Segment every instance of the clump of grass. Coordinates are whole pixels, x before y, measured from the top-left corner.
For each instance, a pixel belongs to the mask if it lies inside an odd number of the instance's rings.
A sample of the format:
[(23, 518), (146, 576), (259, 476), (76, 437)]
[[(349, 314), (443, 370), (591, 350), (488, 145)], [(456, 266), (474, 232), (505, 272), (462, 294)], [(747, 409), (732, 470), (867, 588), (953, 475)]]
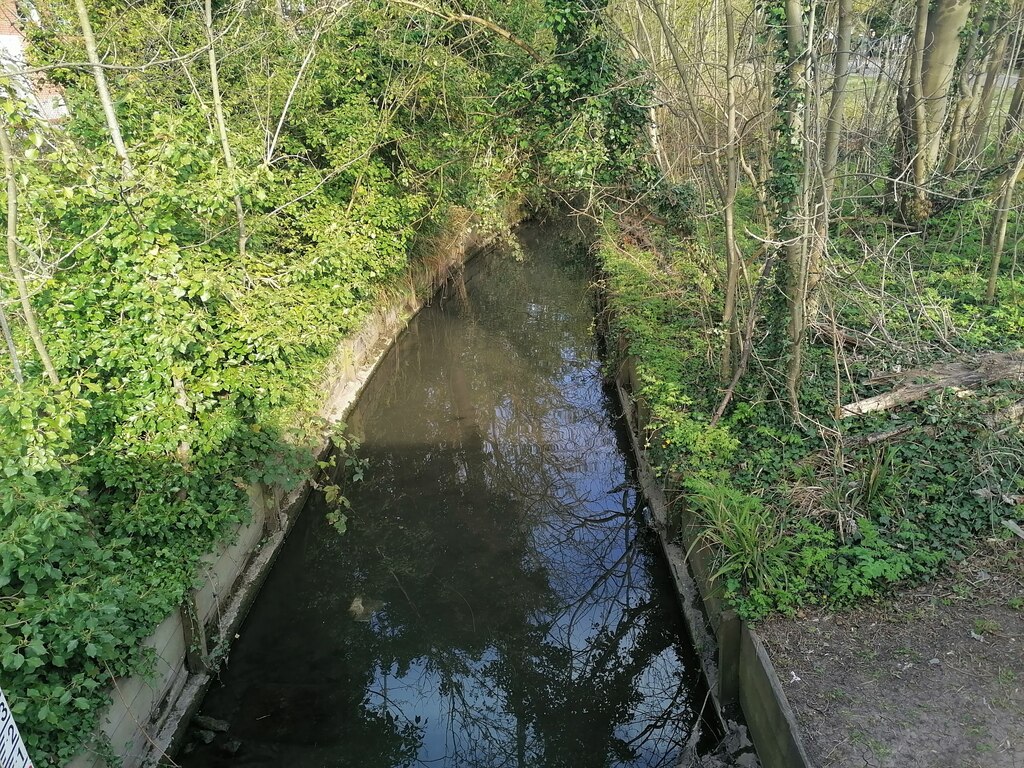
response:
[(786, 589), (788, 582), (787, 549), (784, 544), (782, 527), (773, 513), (765, 506), (760, 498), (744, 493), (732, 487), (700, 479), (686, 481), (687, 501), (699, 514), (704, 526), (698, 536), (698, 542), (711, 547), (717, 554), (714, 578), (738, 584), (743, 583), (753, 585), (759, 590), (772, 591)]

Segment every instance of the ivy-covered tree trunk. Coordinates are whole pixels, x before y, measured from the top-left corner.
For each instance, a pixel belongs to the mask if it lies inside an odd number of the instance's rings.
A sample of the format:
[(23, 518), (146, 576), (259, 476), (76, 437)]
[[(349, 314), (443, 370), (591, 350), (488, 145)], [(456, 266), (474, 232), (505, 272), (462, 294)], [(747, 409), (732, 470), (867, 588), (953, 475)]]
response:
[(777, 273), (776, 284), (784, 299), (785, 310), (786, 342), (783, 357), (785, 361), (785, 398), (794, 420), (800, 418), (799, 390), (807, 325), (808, 267), (808, 236), (811, 224), (807, 208), (807, 183), (808, 161), (806, 136), (807, 82), (807, 42), (802, 1), (786, 0), (782, 9), (784, 65), (777, 86), (779, 117), (779, 142), (775, 159), (775, 182), (779, 219), (779, 236), (784, 257)]

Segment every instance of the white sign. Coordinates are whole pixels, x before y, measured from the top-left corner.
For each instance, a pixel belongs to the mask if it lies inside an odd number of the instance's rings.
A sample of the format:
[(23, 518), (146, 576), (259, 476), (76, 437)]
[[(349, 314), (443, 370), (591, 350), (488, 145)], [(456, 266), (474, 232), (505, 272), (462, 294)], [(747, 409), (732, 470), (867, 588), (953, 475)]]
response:
[(2, 690), (0, 690), (0, 768), (33, 768), (29, 755), (17, 727), (12, 713)]

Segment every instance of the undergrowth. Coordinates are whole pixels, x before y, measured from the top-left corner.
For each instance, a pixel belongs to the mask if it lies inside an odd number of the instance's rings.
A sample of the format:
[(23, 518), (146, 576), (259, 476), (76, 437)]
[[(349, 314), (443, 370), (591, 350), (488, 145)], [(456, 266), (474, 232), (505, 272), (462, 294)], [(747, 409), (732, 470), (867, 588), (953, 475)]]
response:
[(675, 237), (662, 226), (645, 223), (646, 236), (637, 237), (635, 222), (606, 226), (598, 252), (612, 337), (626, 340), (615, 368), (634, 367), (634, 395), (645, 426), (646, 449), (677, 514), (697, 515), (704, 529), (699, 542), (716, 553), (716, 574), (729, 601), (748, 619), (809, 605), (846, 606), (934, 576), (946, 562), (964, 557), (979, 538), (1010, 535), (1000, 522), (1024, 519), (1024, 441), (1019, 428), (996, 415), (1021, 396), (1020, 384), (987, 384), (968, 393), (946, 390), (888, 412), (838, 420), (839, 405), (885, 391), (893, 382), (867, 385), (870, 376), (991, 350), (1019, 350), (1024, 339), (1024, 288), (1008, 268), (1000, 276), (997, 305), (985, 304), (984, 246), (978, 233), (949, 218), (934, 221), (924, 235), (900, 236), (881, 224), (840, 235), (821, 311), (828, 331), (817, 335), (809, 347), (801, 396), (803, 427), (791, 422), (755, 355), (724, 417), (712, 428), (710, 420), (726, 386), (717, 377), (717, 357), (721, 342), (720, 309), (713, 298), (720, 280), (706, 249), (698, 240)]
[[(17, 190), (18, 239), (27, 272), (26, 301), (41, 330), (37, 341), (16, 314), (0, 371), (0, 677), (35, 765), (65, 765), (84, 750), (109, 758), (122, 749), (98, 732), (116, 678), (153, 672), (153, 655), (142, 643), (196, 583), (199, 561), (249, 515), (247, 488), (252, 482), (289, 487), (315, 468), (309, 445), (319, 443), (318, 396), (336, 345), (390, 294), (406, 291), (412, 276), (445, 268), (469, 223), (476, 232), (508, 229), (504, 209), (540, 190), (616, 185), (642, 165), (645, 87), (641, 78), (622, 88), (627, 60), (576, 3), (538, 0), (475, 9), (533, 44), (535, 56), (471, 27), (438, 22), (432, 13), (384, 2), (323, 4), (293, 9), (268, 3), (215, 4), (209, 60), (217, 56), (225, 128), (217, 130), (203, 16), (184, 6), (92, 4), (93, 22), (103, 33), (109, 83), (130, 164), (116, 156), (95, 81), (86, 70), (62, 65), (87, 59), (74, 5), (63, 0), (35, 2), (29, 56), (62, 89), (69, 115), (60, 125), (44, 122), (11, 88), (0, 93), (4, 127), (16, 148), (7, 189)], [(344, 529), (343, 508), (331, 520)]]

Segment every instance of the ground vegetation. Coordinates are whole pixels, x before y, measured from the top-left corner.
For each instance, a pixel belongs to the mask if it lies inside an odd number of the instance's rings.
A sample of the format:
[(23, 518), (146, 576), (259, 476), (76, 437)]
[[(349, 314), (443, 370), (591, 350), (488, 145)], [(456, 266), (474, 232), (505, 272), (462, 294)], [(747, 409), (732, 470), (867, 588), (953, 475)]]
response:
[[(445, 247), (467, 226), (499, 234), (508, 227), (509, 208), (536, 199), (540, 188), (626, 189), (625, 170), (643, 167), (643, 80), (628, 71), (590, 4), (568, 0), (473, 4), (473, 8), (398, 0), (364, 2), (140, 2), (41, 0), (24, 20), (29, 57), (0, 84), (0, 134), (6, 180), (7, 266), (0, 273), (5, 354), (0, 364), (0, 665), (5, 689), (36, 765), (62, 765), (85, 748), (112, 756), (118, 745), (96, 743), (95, 729), (116, 678), (146, 672), (152, 661), (142, 642), (195, 584), (199, 559), (247, 518), (250, 484), (289, 487), (314, 468), (310, 446), (319, 442), (318, 392), (336, 344), (417, 270), (441, 272), (449, 262)], [(48, 123), (23, 96), (25, 82), (60, 88), (68, 115)]]
[(1024, 14), (1013, 2), (865, 3), (710, 3), (634, 0), (612, 4), (614, 21), (635, 56), (647, 62), (656, 80), (649, 153), (669, 184), (690, 186), (689, 207), (670, 216), (646, 203), (613, 207), (598, 250), (614, 333), (626, 340), (616, 365), (635, 364), (649, 452), (678, 508), (704, 521), (703, 545), (715, 551), (719, 581), (727, 597), (748, 619), (817, 605), (848, 606), (933, 577), (991, 539), (1024, 546), (1024, 441), (1020, 428), (1024, 390), (1024, 303), (1017, 255), (1022, 221), (1015, 191), (1024, 149), (1017, 101)]

